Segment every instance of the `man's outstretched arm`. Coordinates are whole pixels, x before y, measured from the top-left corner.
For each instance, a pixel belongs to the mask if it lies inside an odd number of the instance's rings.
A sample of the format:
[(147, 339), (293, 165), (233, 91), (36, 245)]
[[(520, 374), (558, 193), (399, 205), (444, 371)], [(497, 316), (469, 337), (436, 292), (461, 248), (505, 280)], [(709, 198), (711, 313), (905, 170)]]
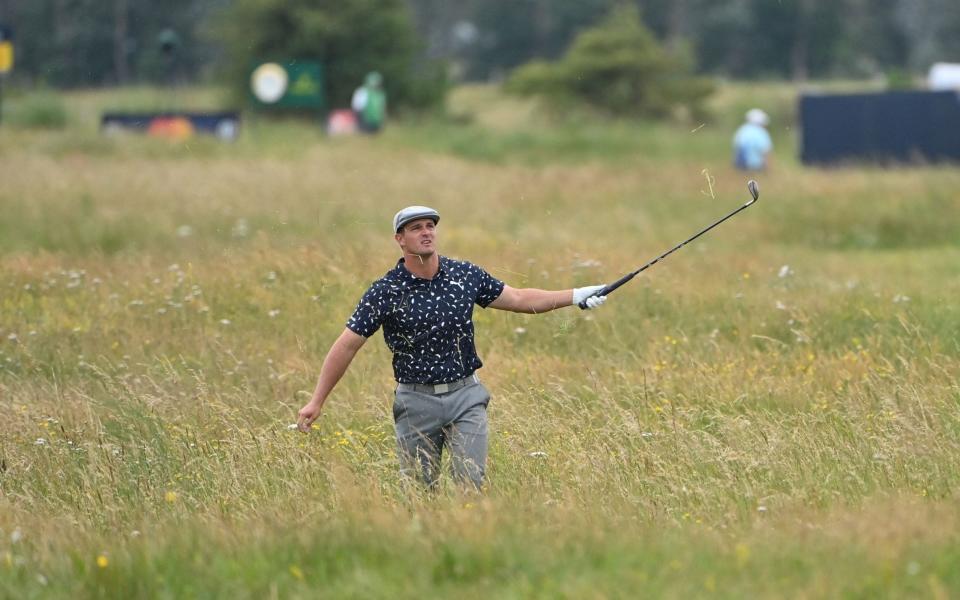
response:
[(309, 430), (311, 425), (319, 416), (327, 397), (342, 377), (356, 354), (366, 341), (366, 338), (353, 332), (349, 328), (345, 328), (343, 332), (330, 348), (323, 362), (316, 388), (310, 401), (299, 410), (297, 426), (300, 430), (305, 432)]
[(588, 308), (594, 308), (605, 302), (606, 296), (590, 296), (603, 288), (602, 285), (554, 291), (531, 288), (516, 289), (506, 285), (497, 299), (488, 306), (498, 309), (530, 314), (548, 312), (555, 309), (576, 304), (589, 297)]

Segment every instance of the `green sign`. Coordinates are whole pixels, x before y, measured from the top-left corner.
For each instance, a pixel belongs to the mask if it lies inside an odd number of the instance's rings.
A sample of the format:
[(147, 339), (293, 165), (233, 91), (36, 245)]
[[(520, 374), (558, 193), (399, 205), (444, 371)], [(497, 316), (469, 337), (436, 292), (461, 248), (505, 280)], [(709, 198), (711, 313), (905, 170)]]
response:
[(322, 110), (324, 105), (322, 68), (318, 62), (293, 60), (285, 63), (268, 62), (260, 64), (251, 70), (250, 81), (251, 96), (255, 105), (266, 108), (289, 109), (307, 109)]

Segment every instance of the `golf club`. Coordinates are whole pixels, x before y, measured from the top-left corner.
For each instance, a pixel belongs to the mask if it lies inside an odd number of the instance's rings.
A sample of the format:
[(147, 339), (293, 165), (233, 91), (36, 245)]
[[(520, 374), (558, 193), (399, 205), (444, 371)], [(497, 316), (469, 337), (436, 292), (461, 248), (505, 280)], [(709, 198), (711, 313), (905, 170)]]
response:
[[(694, 240), (753, 204), (759, 199), (759, 188), (756, 180), (748, 180), (747, 187), (751, 196), (751, 200), (719, 220), (710, 225), (693, 236), (660, 255), (633, 272), (629, 273), (613, 283), (605, 286), (600, 290), (590, 296), (604, 296), (609, 294), (621, 286), (629, 281), (638, 274), (648, 268), (675, 251)], [(587, 309), (586, 298), (577, 305), (582, 309)]]

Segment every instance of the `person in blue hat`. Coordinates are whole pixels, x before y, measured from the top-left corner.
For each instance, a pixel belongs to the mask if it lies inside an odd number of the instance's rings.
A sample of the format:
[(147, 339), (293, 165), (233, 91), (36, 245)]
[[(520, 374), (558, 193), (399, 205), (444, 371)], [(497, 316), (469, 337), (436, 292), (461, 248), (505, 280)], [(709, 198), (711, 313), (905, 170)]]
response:
[(746, 112), (745, 123), (738, 128), (733, 138), (734, 156), (734, 164), (738, 169), (746, 171), (761, 171), (767, 168), (769, 160), (769, 155), (773, 147), (772, 141), (767, 128), (769, 124), (769, 117), (763, 110), (755, 108)]
[(589, 310), (603, 304), (607, 297), (595, 295), (603, 285), (552, 291), (533, 288), (519, 289), (508, 286), (477, 265), (440, 255), (437, 246), (439, 212), (427, 206), (409, 206), (397, 212), (392, 221), (393, 236), (402, 254), (395, 266), (366, 290), (338, 339), (334, 342), (324, 360), (313, 396), (298, 412), (298, 429), (307, 432), (321, 413), (326, 400), (368, 338), (382, 327), (385, 342), (393, 354), (393, 370), (397, 385), (393, 406), (398, 452), (402, 472), (417, 478), (432, 488), (438, 483), (441, 455), (446, 448), (451, 452), (453, 478), (479, 490), (484, 483), (488, 441), (487, 406), (491, 397), (476, 373), (483, 366), (475, 347), (473, 315), (474, 305), (515, 312), (539, 314), (585, 301)]

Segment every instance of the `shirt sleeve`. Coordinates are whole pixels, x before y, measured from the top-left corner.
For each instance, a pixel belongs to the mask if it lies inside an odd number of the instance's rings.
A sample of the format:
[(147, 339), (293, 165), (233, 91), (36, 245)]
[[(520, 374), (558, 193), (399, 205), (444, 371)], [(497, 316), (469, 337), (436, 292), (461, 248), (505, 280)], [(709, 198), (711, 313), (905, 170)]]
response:
[(759, 144), (759, 148), (762, 152), (766, 153), (772, 151), (772, 140), (768, 132), (764, 131), (761, 133), (763, 134), (760, 140)]
[(484, 308), (485, 308), (499, 297), (503, 291), (505, 284), (491, 275), (482, 268), (472, 265), (475, 271), (474, 276), (478, 278), (477, 294), (475, 299), (475, 303)]
[(366, 105), (368, 97), (368, 92), (364, 87), (360, 87), (355, 90), (351, 100), (351, 108), (356, 112), (362, 111)]
[(358, 335), (368, 338), (374, 334), (381, 326), (385, 312), (383, 308), (383, 297), (382, 290), (375, 284), (369, 288), (360, 300), (353, 314), (346, 323), (346, 327)]

